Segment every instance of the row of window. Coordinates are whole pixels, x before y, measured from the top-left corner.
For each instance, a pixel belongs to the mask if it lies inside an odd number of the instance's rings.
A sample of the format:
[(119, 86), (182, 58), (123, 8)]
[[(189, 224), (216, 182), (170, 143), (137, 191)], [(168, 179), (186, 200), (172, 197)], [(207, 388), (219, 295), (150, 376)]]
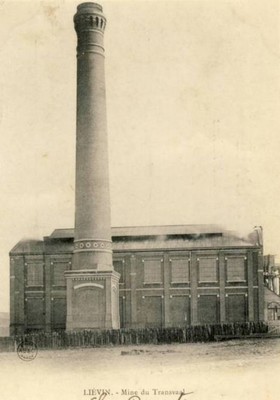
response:
[[(139, 322), (146, 326), (157, 326), (163, 324), (163, 302), (160, 296), (146, 296), (138, 306)], [(197, 318), (199, 323), (218, 323), (220, 318), (219, 301), (215, 295), (202, 295), (198, 298), (197, 305)], [(191, 314), (190, 299), (186, 296), (174, 296), (170, 302), (170, 323), (174, 326), (180, 326), (189, 325), (191, 322)], [(245, 294), (230, 294), (226, 299), (226, 306), (227, 322), (245, 322), (247, 318), (247, 302)], [(126, 312), (123, 306), (120, 302), (120, 316)]]
[[(218, 260), (214, 257), (205, 257), (198, 259), (198, 279), (200, 283), (213, 283), (218, 282)], [(228, 282), (242, 282), (246, 281), (246, 259), (243, 257), (231, 257), (226, 260), (226, 278)], [(170, 259), (171, 267), (171, 284), (190, 283), (190, 263), (188, 259)], [(155, 284), (162, 283), (163, 278), (162, 273), (162, 261), (159, 259), (148, 259), (143, 260), (144, 268), (144, 284)], [(26, 273), (27, 286), (43, 286), (44, 276), (43, 265), (38, 263), (32, 263), (27, 265), (27, 275)], [(52, 265), (51, 272), (51, 277), (52, 285), (59, 286), (65, 286), (65, 281), (64, 272), (69, 268), (69, 264), (64, 262), (57, 262)], [(114, 261), (114, 269), (121, 274), (120, 283), (124, 283), (125, 268), (122, 261)]]
[[(42, 263), (31, 263), (26, 265), (26, 282), (27, 286), (44, 286), (44, 269)], [(69, 263), (65, 262), (56, 262), (51, 265), (51, 279), (52, 285), (57, 286), (65, 286), (66, 284), (64, 273), (69, 267)]]
[[(198, 264), (198, 279), (200, 283), (214, 283), (219, 281), (218, 273), (218, 259), (215, 257), (204, 257), (197, 260)], [(227, 282), (242, 282), (246, 281), (246, 257), (230, 257), (226, 259), (226, 278)], [(175, 284), (184, 283), (190, 283), (190, 261), (187, 259), (178, 259), (180, 258), (170, 260), (171, 266), (171, 283)], [(162, 275), (162, 261), (158, 259), (151, 260), (147, 259), (143, 260), (144, 268), (144, 284), (153, 284), (162, 283), (163, 278)], [(122, 261), (115, 261), (114, 266), (115, 270), (121, 274), (120, 283), (124, 283), (125, 268)]]
[[(163, 326), (164, 316), (163, 301), (160, 296), (148, 296), (143, 298), (138, 303), (138, 311), (137, 313), (138, 323), (148, 327)], [(219, 322), (220, 318), (219, 300), (216, 295), (201, 295), (197, 301), (197, 318), (199, 323), (207, 323), (211, 324)], [(188, 296), (179, 296), (173, 296), (170, 302), (170, 324), (177, 327), (191, 324), (191, 313), (190, 300)], [(226, 299), (226, 308), (227, 322), (244, 322), (247, 318), (247, 300), (245, 294), (230, 294)], [(25, 306), (26, 320), (28, 326), (45, 324), (45, 306), (43, 298), (27, 298)], [(66, 298), (54, 298), (52, 302), (51, 317), (51, 323), (57, 327), (64, 328), (66, 320)], [(125, 327), (130, 310), (126, 310), (126, 305), (124, 300), (120, 297), (120, 316), (121, 326)]]

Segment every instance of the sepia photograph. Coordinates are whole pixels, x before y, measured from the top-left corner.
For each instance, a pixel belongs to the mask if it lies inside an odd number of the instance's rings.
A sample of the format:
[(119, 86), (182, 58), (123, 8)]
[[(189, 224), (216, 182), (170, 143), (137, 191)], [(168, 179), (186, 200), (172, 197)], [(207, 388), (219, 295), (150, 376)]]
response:
[(6, 400), (218, 400), (277, 400), (280, 395), (280, 186), (280, 78), (280, 1), (246, 0), (100, 0), (89, 2), (64, 0), (44, 1), (3, 1), (0, 5), (0, 118), (1, 137), (0, 158), (0, 269), (0, 398)]

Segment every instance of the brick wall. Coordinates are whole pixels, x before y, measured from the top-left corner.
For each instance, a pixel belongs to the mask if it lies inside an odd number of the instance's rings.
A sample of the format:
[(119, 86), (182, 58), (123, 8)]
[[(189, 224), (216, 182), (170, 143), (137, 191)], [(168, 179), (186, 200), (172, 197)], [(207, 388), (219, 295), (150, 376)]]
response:
[[(255, 321), (261, 321), (263, 317), (262, 271), (261, 258), (257, 249), (213, 249), (149, 251), (114, 251), (114, 265), (121, 276), (119, 288), (121, 326), (127, 328), (160, 327), (182, 327), (198, 324)], [(62, 246), (57, 243), (49, 246), (45, 254), (33, 254), (11, 255), (11, 333), (20, 333), (27, 330), (43, 329), (47, 331), (64, 329), (66, 318), (66, 289), (63, 271), (71, 268), (72, 248), (69, 243)], [(43, 269), (43, 286), (39, 285), (39, 278), (34, 275), (35, 265)], [(28, 285), (28, 271), (35, 276), (32, 286)], [(96, 298), (91, 300), (98, 305)], [(84, 301), (92, 301), (86, 297)]]

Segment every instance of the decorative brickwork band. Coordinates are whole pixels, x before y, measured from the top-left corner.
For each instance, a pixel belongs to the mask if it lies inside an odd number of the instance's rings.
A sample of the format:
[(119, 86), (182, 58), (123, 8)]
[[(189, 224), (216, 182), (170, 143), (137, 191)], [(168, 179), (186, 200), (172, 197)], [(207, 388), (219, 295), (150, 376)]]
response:
[(80, 239), (82, 240), (78, 240), (74, 241), (74, 253), (78, 252), (89, 251), (101, 251), (108, 252), (112, 253), (112, 242), (107, 240), (97, 239)]
[(105, 30), (106, 21), (105, 17), (101, 14), (96, 13), (92, 15), (77, 14), (74, 19), (75, 27), (77, 33), (84, 32), (84, 31), (96, 29), (102, 32)]

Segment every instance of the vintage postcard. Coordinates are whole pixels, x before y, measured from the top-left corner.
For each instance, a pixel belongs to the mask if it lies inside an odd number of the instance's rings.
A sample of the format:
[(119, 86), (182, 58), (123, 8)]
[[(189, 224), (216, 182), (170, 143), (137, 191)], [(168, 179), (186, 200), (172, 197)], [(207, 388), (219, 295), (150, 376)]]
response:
[(275, 400), (279, 398), (280, 348), (280, 300), (279, 177), (280, 171), (279, 62), (280, 0), (187, 0), (157, 1), (119, 0), (90, 2), (59, 0), (33, 1), (0, 1), (0, 118), (1, 136), (0, 159), (0, 238), (0, 398), (6, 400), (218, 400)]

